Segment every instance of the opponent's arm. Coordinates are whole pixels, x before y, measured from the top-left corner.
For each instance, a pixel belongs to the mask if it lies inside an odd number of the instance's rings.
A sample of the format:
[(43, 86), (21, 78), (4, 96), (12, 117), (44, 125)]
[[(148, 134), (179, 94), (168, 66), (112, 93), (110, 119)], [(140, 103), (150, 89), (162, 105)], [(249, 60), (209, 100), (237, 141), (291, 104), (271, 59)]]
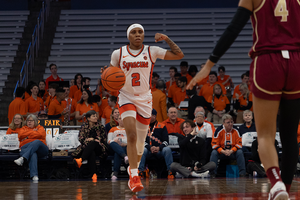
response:
[(167, 44), (168, 44), (171, 49), (172, 50), (168, 50), (165, 55), (164, 60), (179, 60), (183, 58), (184, 56), (183, 52), (181, 50), (178, 46), (178, 45), (173, 42), (168, 36), (160, 33), (156, 33), (155, 36), (155, 42), (156, 42), (160, 41), (165, 40)]

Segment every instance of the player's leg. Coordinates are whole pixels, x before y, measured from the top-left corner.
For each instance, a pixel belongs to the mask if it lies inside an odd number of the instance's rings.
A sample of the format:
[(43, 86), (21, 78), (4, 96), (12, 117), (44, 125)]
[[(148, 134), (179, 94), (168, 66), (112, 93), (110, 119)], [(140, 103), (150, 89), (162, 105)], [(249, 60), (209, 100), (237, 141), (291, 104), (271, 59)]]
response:
[(288, 200), (288, 193), (286, 192), (286, 188), (282, 180), (280, 175), (280, 171), (278, 163), (278, 157), (277, 152), (275, 147), (276, 123), (276, 119), (280, 101), (275, 100), (273, 101), (259, 98), (253, 95), (253, 104), (255, 120), (257, 133), (258, 145), (258, 150), (261, 161), (265, 168), (268, 177), (271, 183), (271, 189), (269, 195), (270, 200), (281, 198), (279, 199)]
[(300, 99), (290, 100), (282, 99), (280, 105), (280, 120), (279, 124), (280, 132), (281, 143), (282, 143), (281, 172), (282, 179), (286, 186), (287, 191), (289, 191), (293, 178), (295, 172), (298, 159), (298, 155), (297, 132), (300, 114)]
[(136, 123), (136, 119), (133, 117), (125, 117), (123, 120), (124, 125), (127, 137), (127, 153), (129, 161), (130, 168), (133, 169), (137, 169), (138, 167), (137, 165), (138, 161), (136, 143), (137, 145), (137, 140)]

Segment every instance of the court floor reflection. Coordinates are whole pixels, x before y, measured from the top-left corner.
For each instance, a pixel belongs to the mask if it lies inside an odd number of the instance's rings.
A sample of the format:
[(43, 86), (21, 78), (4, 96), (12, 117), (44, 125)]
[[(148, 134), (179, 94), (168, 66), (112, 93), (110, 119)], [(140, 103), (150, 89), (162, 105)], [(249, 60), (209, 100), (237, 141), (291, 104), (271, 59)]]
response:
[[(263, 178), (259, 179), (245, 178), (230, 179), (222, 178), (214, 179), (183, 179), (165, 180), (167, 179), (142, 180), (145, 189), (137, 194), (133, 194), (128, 188), (126, 179), (114, 181), (108, 180), (98, 180), (97, 182), (77, 180), (63, 181), (52, 181), (42, 180), (38, 182), (33, 182), (30, 180), (0, 181), (0, 189), (1, 199), (13, 200), (60, 200), (73, 199), (78, 200), (93, 199), (110, 200), (108, 199), (121, 200), (135, 200), (139, 199), (148, 200), (181, 200), (194, 199), (225, 200), (260, 200), (268, 198), (269, 183), (267, 179)], [(290, 199), (300, 199), (300, 179), (295, 179), (292, 185)]]

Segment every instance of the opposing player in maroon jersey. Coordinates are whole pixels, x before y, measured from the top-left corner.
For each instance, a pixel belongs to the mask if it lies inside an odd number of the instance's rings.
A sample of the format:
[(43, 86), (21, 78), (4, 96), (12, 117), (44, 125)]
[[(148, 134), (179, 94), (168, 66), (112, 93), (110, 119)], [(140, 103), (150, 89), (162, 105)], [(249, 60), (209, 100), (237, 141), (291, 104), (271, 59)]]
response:
[[(299, 121), (300, 113), (300, 16), (300, 0), (240, 0), (238, 9), (231, 22), (221, 37), (204, 67), (191, 81), (187, 88), (190, 89), (207, 76), (214, 65), (232, 44), (251, 16), (251, 18), (254, 30), (253, 35), (253, 46), (249, 54), (253, 60), (251, 64), (250, 74), (251, 88), (253, 94), (254, 112), (258, 136), (259, 152), (260, 157), (272, 186), (269, 195), (269, 200), (287, 200), (296, 166), (298, 156), (297, 137), (297, 125)], [(282, 145), (282, 163), (281, 176), (279, 170), (278, 159), (274, 144), (276, 129), (276, 121), (278, 109), (280, 107), (280, 118), (279, 122), (280, 134)]]

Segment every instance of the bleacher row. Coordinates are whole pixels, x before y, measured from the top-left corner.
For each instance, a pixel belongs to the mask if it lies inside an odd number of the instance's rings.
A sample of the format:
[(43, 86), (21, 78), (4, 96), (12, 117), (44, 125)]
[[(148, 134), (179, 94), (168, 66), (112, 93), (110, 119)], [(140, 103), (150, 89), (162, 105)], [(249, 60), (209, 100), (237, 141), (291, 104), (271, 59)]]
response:
[[(100, 67), (110, 64), (110, 58), (112, 51), (128, 43), (126, 36), (126, 30), (127, 26), (133, 23), (139, 23), (143, 25), (145, 29), (145, 38), (144, 43), (150, 45), (157, 45), (164, 48), (169, 48), (165, 42), (154, 43), (154, 37), (155, 33), (160, 32), (166, 34), (181, 48), (185, 55), (183, 59), (189, 62), (189, 65), (195, 65), (199, 68), (200, 64), (206, 61), (214, 46), (233, 16), (235, 9), (224, 9), (220, 8), (216, 9), (145, 9), (133, 10), (129, 9), (123, 10), (62, 10), (56, 31), (47, 65), (51, 63), (56, 63), (59, 68), (57, 73), (65, 80), (73, 79), (76, 73), (80, 73), (92, 79), (91, 83), (92, 89), (96, 88), (97, 80), (100, 76)], [(226, 73), (232, 77), (234, 83), (240, 83), (240, 78), (241, 74), (248, 70), (251, 60), (247, 54), (252, 44), (252, 32), (251, 24), (248, 23), (236, 41), (220, 61), (219, 64), (224, 65), (226, 69)], [(169, 66), (175, 66), (179, 68), (180, 61), (167, 61), (157, 60), (154, 71), (159, 73), (162, 79), (167, 80), (169, 76)], [(47, 67), (43, 78), (46, 79), (51, 73)], [(214, 66), (213, 70), (218, 69)]]
[(10, 70), (14, 61), (14, 57), (16, 57), (16, 53), (18, 49), (18, 45), (20, 44), (20, 39), (22, 38), (25, 25), (25, 23), (28, 19), (29, 11), (0, 11), (0, 94), (2, 93), (5, 86), (5, 81), (7, 80), (7, 76), (10, 74)]
[[(56, 170), (69, 163), (68, 169), (73, 171), (77, 179), (78, 177), (78, 171), (73, 163), (73, 158), (71, 154), (80, 144), (78, 140), (78, 136), (79, 130), (67, 130), (62, 134), (58, 134), (53, 137), (51, 133), (46, 135), (46, 142), (49, 149), (49, 154), (45, 157), (38, 160), (47, 163), (46, 168), (51, 167), (50, 172), (47, 168), (47, 178), (50, 178)], [(25, 169), (15, 168), (13, 161), (19, 157), (19, 143), (17, 134), (13, 134), (7, 135), (5, 130), (0, 130), (0, 161), (1, 165), (0, 169), (4, 170), (9, 166), (14, 166), (15, 170), (10, 170), (11, 173), (15, 173), (18, 172), (18, 177), (23, 178)], [(169, 146), (173, 152), (173, 159), (178, 162), (180, 157), (178, 141), (176, 136), (169, 135)], [(242, 135), (242, 144), (247, 147), (251, 147), (253, 141), (257, 136), (257, 132), (249, 132)], [(106, 167), (109, 172), (111, 168), (114, 157), (113, 155), (109, 155), (106, 160), (111, 164), (107, 165), (101, 163), (102, 167)], [(245, 162), (247, 163), (251, 156), (251, 152), (244, 152)], [(279, 148), (281, 148), (281, 145), (279, 133), (277, 131), (276, 135), (276, 139), (279, 144)], [(57, 152), (54, 156), (52, 152)], [(45, 168), (45, 166), (41, 167)], [(106, 174), (106, 178), (108, 177)]]

